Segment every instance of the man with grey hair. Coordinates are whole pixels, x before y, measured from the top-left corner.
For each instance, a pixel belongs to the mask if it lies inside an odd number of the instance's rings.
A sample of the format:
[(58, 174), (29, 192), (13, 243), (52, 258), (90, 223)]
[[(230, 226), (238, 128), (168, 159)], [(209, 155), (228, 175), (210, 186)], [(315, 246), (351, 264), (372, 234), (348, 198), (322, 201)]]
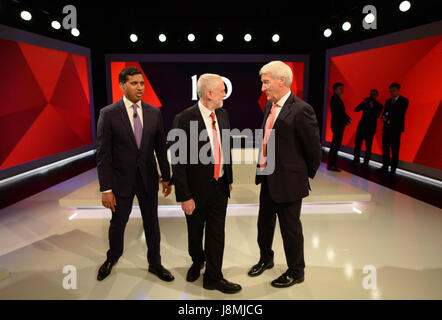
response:
[[(222, 108), (223, 100), (226, 96), (225, 86), (220, 76), (213, 74), (202, 74), (198, 80), (197, 89), (200, 100), (197, 104), (182, 111), (174, 119), (173, 128), (178, 128), (186, 132), (187, 141), (185, 153), (186, 162), (172, 161), (173, 176), (170, 184), (175, 184), (176, 201), (180, 202), (186, 218), (188, 233), (188, 250), (193, 262), (187, 274), (187, 282), (194, 282), (199, 278), (201, 269), (206, 261), (206, 268), (203, 280), (203, 287), (210, 290), (218, 290), (225, 293), (235, 293), (241, 291), (241, 286), (225, 280), (221, 271), (224, 247), (226, 209), (233, 182), (231, 161), (225, 161), (230, 159), (230, 141), (223, 141), (222, 129), (231, 129), (227, 111)], [(210, 154), (211, 162), (207, 163), (200, 158), (196, 159), (196, 163), (191, 163), (192, 153), (196, 153), (201, 156), (201, 152), (207, 153), (205, 146), (210, 142)], [(195, 141), (191, 141), (192, 137), (191, 130), (193, 124), (197, 124), (198, 132)], [(207, 139), (201, 142), (198, 138), (206, 129)], [(191, 144), (197, 144), (197, 150), (192, 150)], [(204, 227), (205, 229), (205, 244), (203, 249), (203, 241)], [(172, 154), (177, 159), (181, 159), (180, 155)], [(183, 151), (178, 148), (178, 153)]]
[[(260, 149), (255, 184), (261, 184), (259, 213), (258, 218), (258, 242), (260, 250), (260, 261), (249, 270), (249, 276), (257, 276), (274, 266), (274, 253), (272, 249), (272, 244), (276, 221), (276, 214), (278, 216), (288, 268), (286, 272), (272, 282), (272, 286), (279, 288), (290, 286), (304, 281), (304, 272), (305, 264), (304, 259), (302, 226), (300, 218), (302, 198), (308, 196), (310, 187), (308, 177), (313, 178), (320, 164), (322, 153), (318, 125), (314, 110), (309, 104), (295, 96), (290, 90), (293, 78), (292, 69), (282, 61), (274, 61), (264, 65), (260, 71), (262, 90), (267, 96), (268, 102), (265, 107), (262, 128), (266, 132)], [(268, 174), (263, 174), (264, 170), (267, 165), (267, 151), (274, 152), (274, 171)], [(267, 150), (267, 143), (273, 134), (274, 140), (274, 149)]]

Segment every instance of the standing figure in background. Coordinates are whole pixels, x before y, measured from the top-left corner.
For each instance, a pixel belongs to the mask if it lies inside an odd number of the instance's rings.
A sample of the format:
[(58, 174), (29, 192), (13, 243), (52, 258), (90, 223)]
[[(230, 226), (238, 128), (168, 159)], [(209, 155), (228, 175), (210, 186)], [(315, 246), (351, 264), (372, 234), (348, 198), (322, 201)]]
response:
[[(398, 164), (401, 135), (404, 131), (405, 115), (409, 103), (408, 99), (400, 95), (400, 83), (392, 83), (389, 88), (391, 98), (386, 101), (385, 108), (382, 118), (384, 123), (383, 130), (383, 165), (381, 169), (383, 173), (388, 173), (389, 166), (391, 165), (391, 174), (395, 175)], [(390, 159), (390, 149), (392, 157)]]
[(362, 111), (363, 113), (358, 125), (356, 135), (354, 153), (354, 159), (353, 164), (356, 168), (360, 163), (360, 153), (362, 142), (365, 140), (366, 151), (364, 161), (364, 167), (368, 167), (369, 161), (371, 157), (372, 144), (374, 136), (376, 132), (377, 120), (381, 114), (383, 108), (382, 104), (377, 101), (378, 93), (378, 89), (372, 89), (370, 92), (370, 96), (366, 98), (356, 107), (354, 111), (357, 112)]
[(344, 104), (341, 98), (344, 90), (344, 84), (339, 82), (335, 82), (333, 86), (334, 93), (330, 101), (331, 119), (331, 127), (333, 134), (328, 160), (328, 164), (327, 168), (328, 170), (340, 172), (337, 166), (337, 154), (341, 146), (345, 127), (351, 123), (351, 119), (346, 113)]

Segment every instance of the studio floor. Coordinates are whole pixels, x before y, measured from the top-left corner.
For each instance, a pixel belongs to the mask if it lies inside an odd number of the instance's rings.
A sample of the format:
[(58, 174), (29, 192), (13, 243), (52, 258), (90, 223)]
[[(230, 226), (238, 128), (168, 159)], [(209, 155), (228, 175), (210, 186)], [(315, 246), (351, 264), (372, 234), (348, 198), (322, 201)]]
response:
[[(274, 237), (275, 267), (256, 278), (247, 277), (247, 271), (258, 260), (257, 227), (258, 200), (243, 203), (238, 195), (228, 208), (223, 272), (226, 279), (242, 284), (243, 289), (239, 294), (229, 295), (203, 289), (201, 278), (193, 283), (186, 283), (185, 276), (191, 261), (187, 253), (187, 234), (184, 215), (177, 204), (161, 205), (159, 210), (162, 239), (161, 246), (163, 265), (172, 271), (176, 279), (170, 283), (163, 282), (147, 271), (146, 246), (139, 211), (135, 206), (126, 229), (124, 254), (108, 278), (101, 282), (95, 280), (98, 267), (105, 259), (110, 212), (101, 208), (94, 208), (94, 203), (76, 206), (71, 201), (77, 191), (94, 184), (97, 178), (95, 168), (6, 208), (0, 211), (0, 299), (442, 299), (442, 214), (441, 209), (347, 172), (329, 173), (322, 163), (317, 177), (333, 192), (333, 185), (341, 185), (354, 199), (326, 199), (317, 193), (305, 201), (302, 210), (306, 266), (304, 283), (285, 289), (274, 289), (269, 283), (287, 269), (278, 225)], [(64, 266), (73, 266), (76, 271), (76, 289), (64, 289), (63, 280), (68, 274), (63, 273)], [(376, 287), (364, 288), (368, 275)], [(328, 191), (318, 186), (316, 190)], [(247, 187), (238, 185), (238, 189)]]

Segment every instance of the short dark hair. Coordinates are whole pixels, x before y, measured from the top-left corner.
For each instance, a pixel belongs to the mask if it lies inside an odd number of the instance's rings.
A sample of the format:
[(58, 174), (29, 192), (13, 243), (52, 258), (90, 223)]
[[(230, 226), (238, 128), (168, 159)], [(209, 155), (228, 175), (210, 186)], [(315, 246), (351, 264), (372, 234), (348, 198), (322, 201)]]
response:
[(340, 82), (337, 82), (333, 84), (333, 90), (335, 90), (339, 87), (343, 87), (344, 85), (344, 84)]
[(377, 89), (371, 89), (370, 92), (375, 92), (377, 95), (379, 93)]
[(400, 84), (398, 83), (391, 83), (389, 87), (389, 89), (393, 88), (397, 88), (399, 91), (400, 87)]
[(121, 70), (118, 77), (119, 83), (125, 83), (127, 80), (127, 76), (132, 76), (138, 74), (142, 74), (142, 71), (138, 68), (133, 66), (129, 66)]

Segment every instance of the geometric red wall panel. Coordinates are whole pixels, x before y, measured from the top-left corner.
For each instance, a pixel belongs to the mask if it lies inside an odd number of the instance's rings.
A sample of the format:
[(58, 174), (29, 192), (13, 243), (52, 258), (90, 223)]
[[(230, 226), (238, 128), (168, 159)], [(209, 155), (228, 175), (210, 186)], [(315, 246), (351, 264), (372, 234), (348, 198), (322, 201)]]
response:
[(89, 86), (87, 63), (87, 57), (14, 41), (0, 39), (0, 49), (2, 53), (0, 61), (0, 69), (3, 75), (3, 84), (0, 88), (0, 169), (6, 168), (33, 160), (69, 150), (92, 143)]
[[(442, 150), (439, 146), (442, 135), (442, 114), (441, 110), (442, 94), (442, 35), (436, 36), (334, 57), (330, 58), (329, 65), (328, 93), (329, 100), (332, 95), (332, 85), (336, 82), (342, 82), (345, 86), (342, 98), (346, 107), (346, 112), (352, 119), (352, 124), (345, 129), (343, 140), (345, 146), (354, 147), (356, 128), (361, 116), (361, 112), (354, 112), (354, 108), (369, 94), (370, 89), (379, 89), (379, 100), (383, 105), (389, 97), (388, 87), (390, 83), (397, 82), (401, 84), (401, 94), (410, 100), (405, 119), (405, 130), (401, 138), (400, 160), (418, 164), (442, 170)], [(378, 120), (377, 130), (373, 144), (373, 153), (382, 155), (382, 121)], [(328, 104), (326, 118), (326, 141), (330, 142), (332, 138), (330, 125), (331, 117), (330, 108)]]

